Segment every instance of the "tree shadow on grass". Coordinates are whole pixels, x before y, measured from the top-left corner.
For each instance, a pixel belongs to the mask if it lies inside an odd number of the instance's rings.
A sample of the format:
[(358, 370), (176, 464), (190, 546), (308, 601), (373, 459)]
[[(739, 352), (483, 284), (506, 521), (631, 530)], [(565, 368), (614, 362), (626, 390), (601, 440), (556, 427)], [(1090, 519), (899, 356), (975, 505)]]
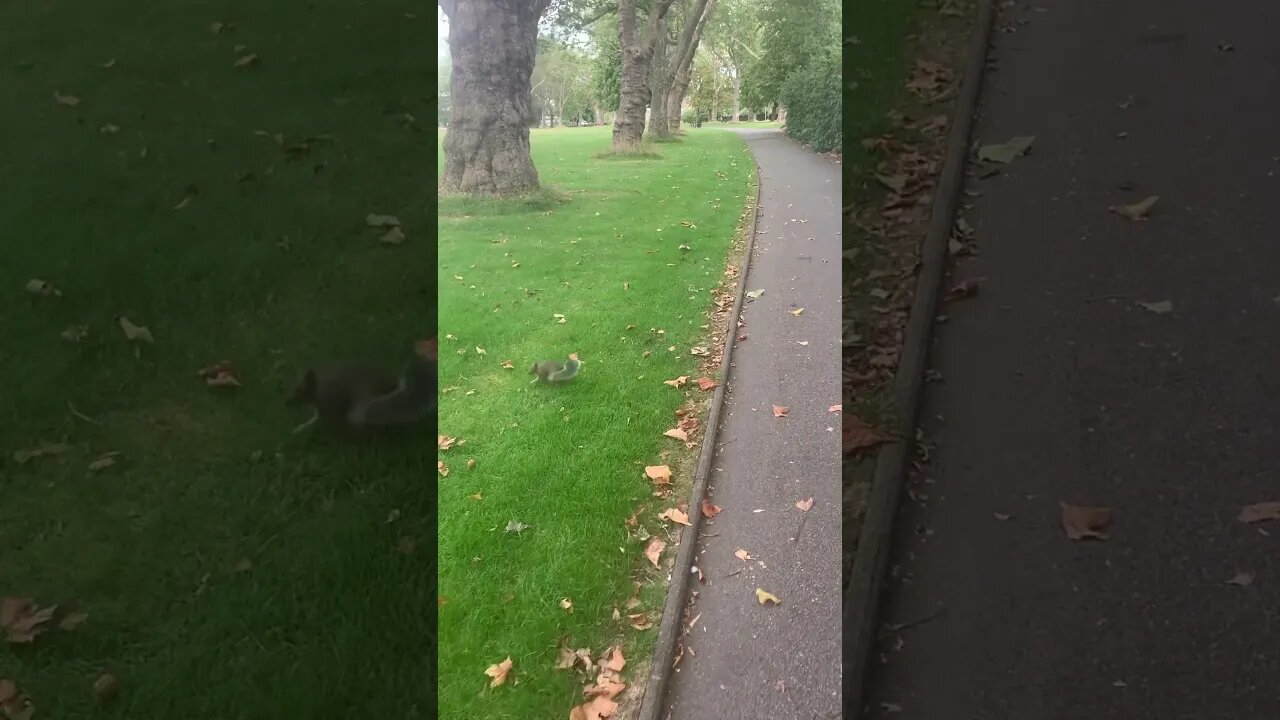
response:
[(570, 194), (550, 186), (544, 186), (537, 191), (523, 195), (499, 198), (459, 195), (443, 195), (439, 197), (438, 217), (489, 216), (510, 215), (547, 212), (573, 201)]

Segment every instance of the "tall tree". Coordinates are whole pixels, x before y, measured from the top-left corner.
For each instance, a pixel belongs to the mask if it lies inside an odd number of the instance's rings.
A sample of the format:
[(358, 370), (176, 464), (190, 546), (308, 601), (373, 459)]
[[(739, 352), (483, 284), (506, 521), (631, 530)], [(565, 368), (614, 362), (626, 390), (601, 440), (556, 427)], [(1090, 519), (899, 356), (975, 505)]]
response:
[[(672, 68), (671, 80), (669, 84), (665, 106), (666, 114), (661, 126), (655, 120), (653, 127), (656, 135), (661, 135), (664, 130), (668, 133), (677, 131), (680, 125), (681, 109), (690, 84), (692, 63), (700, 44), (701, 38), (717, 6), (717, 0), (699, 0), (687, 18), (685, 31), (682, 35), (681, 44), (676, 61)], [(698, 5), (702, 5), (700, 13)]]
[(840, 51), (840, 6), (838, 0), (760, 0), (760, 15), (762, 31), (760, 40), (761, 58), (752, 63), (745, 79), (744, 92), (748, 97), (748, 104), (758, 107), (777, 106), (783, 83), (793, 72), (829, 59)]
[(707, 46), (725, 68), (732, 83), (732, 113), (731, 122), (737, 122), (741, 114), (743, 101), (743, 77), (751, 63), (761, 59), (760, 40), (762, 29), (759, 17), (759, 0), (719, 0), (716, 14), (708, 23), (704, 36)]
[(539, 188), (538, 175), (529, 153), (529, 133), (526, 120), (530, 110), (531, 87), (530, 78), (535, 64), (539, 20), (552, 0), (437, 0), (448, 17), (452, 71), (450, 83), (451, 116), (444, 143), (445, 169), (439, 186), (440, 192), (500, 196), (529, 192)]
[[(680, 37), (669, 45), (659, 40), (663, 49), (654, 53), (652, 88), (653, 99), (649, 115), (649, 131), (655, 137), (666, 137), (671, 135), (672, 127), (668, 112), (669, 105), (675, 104), (676, 120), (680, 119), (680, 103), (689, 84), (689, 66), (698, 50), (698, 41), (710, 11), (714, 6), (714, 0), (690, 0), (685, 3)], [(676, 81), (684, 72), (684, 87), (678, 87)], [(672, 98), (672, 90), (676, 90), (676, 96)]]
[(622, 67), (619, 96), (619, 104), (613, 130), (613, 149), (617, 151), (635, 148), (641, 144), (645, 127), (645, 112), (651, 100), (650, 67), (654, 49), (666, 15), (674, 0), (651, 0), (644, 28), (639, 27), (637, 0), (618, 0), (619, 43), (622, 53)]

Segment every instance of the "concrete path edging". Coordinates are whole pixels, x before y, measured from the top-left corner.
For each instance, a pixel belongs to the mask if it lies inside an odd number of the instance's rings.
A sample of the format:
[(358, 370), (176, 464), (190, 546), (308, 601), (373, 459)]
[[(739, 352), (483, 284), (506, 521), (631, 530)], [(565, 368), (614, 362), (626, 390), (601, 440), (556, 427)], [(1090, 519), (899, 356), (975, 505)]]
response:
[(905, 483), (906, 471), (913, 451), (930, 342), (947, 261), (947, 248), (963, 183), (973, 124), (993, 25), (993, 0), (979, 0), (977, 21), (971, 37), (961, 89), (951, 118), (944, 162), (933, 199), (929, 224), (920, 250), (921, 268), (905, 334), (901, 358), (894, 380), (894, 392), (900, 417), (898, 427), (894, 428), (901, 440), (883, 446), (876, 459), (868, 504), (844, 598), (843, 718), (857, 719), (863, 715), (866, 691), (865, 685), (875, 647), (879, 609), (893, 530), (893, 524)]
[(748, 236), (739, 273), (738, 286), (733, 307), (726, 322), (726, 336), (720, 369), (720, 382), (714, 392), (706, 422), (704, 435), (689, 500), (689, 526), (681, 531), (679, 546), (671, 570), (671, 579), (658, 631), (658, 637), (651, 663), (649, 677), (637, 720), (659, 720), (672, 671), (676, 648), (680, 636), (684, 606), (687, 599), (691, 573), (702, 516), (700, 508), (705, 495), (717, 437), (734, 347), (738, 334), (736, 330), (744, 302), (749, 267), (752, 256), (760, 210), (760, 167), (755, 163), (756, 196), (752, 202)]

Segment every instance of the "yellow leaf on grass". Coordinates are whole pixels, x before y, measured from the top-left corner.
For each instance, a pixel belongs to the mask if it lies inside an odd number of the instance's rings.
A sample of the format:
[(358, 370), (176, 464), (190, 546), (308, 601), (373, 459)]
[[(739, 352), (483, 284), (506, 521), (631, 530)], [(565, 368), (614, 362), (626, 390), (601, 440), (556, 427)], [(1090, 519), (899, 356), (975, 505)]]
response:
[(688, 436), (686, 432), (679, 428), (674, 428), (668, 430), (663, 433), (666, 436), (674, 438), (684, 442), (688, 442)]
[(664, 381), (664, 383), (676, 388), (679, 388), (686, 384), (688, 380), (688, 376), (681, 376), (673, 380), (668, 380)]

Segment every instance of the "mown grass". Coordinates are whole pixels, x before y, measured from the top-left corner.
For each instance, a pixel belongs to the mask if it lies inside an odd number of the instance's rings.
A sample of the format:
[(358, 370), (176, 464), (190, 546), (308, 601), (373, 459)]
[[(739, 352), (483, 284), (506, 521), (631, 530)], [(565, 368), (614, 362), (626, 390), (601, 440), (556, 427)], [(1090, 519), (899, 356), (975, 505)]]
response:
[[(531, 133), (532, 153), (543, 183), (571, 200), (551, 208), (512, 202), (481, 208), (463, 199), (445, 198), (440, 210), (441, 378), (440, 433), (458, 438), (458, 445), (438, 453), (450, 473), (440, 480), (441, 700), (452, 716), (498, 720), (564, 716), (581, 698), (582, 678), (554, 669), (561, 644), (600, 650), (623, 638), (629, 683), (652, 650), (653, 630), (637, 632), (611, 618), (613, 611), (644, 614), (658, 622), (666, 578), (643, 559), (643, 541), (624, 524), (640, 504), (652, 508), (640, 518), (652, 533), (667, 533), (651, 509), (685, 501), (686, 493), (656, 504), (643, 466), (667, 463), (675, 468), (692, 453), (662, 433), (675, 425), (674, 411), (690, 397), (705, 397), (691, 384), (677, 391), (662, 381), (697, 372), (691, 346), (707, 344), (710, 290), (721, 282), (728, 248), (747, 197), (754, 199), (754, 165), (741, 139), (730, 133), (688, 133), (680, 143), (661, 146), (659, 159), (596, 158), (609, 144), (609, 127), (536, 130)], [(537, 360), (562, 358), (575, 351), (584, 363), (576, 380), (560, 386), (531, 385), (528, 369)], [(483, 670), (507, 657), (513, 658), (512, 682), (490, 690)], [(634, 578), (647, 584), (639, 607), (626, 609)], [(530, 527), (519, 533), (504, 531), (513, 519)], [(563, 597), (572, 600), (572, 614), (560, 607)]]
[[(49, 632), (30, 646), (0, 646), (0, 676), (17, 681), (44, 718), (199, 719), (203, 718), (434, 717), (435, 487), (426, 426), (407, 437), (358, 443), (288, 434), (303, 417), (282, 405), (287, 388), (306, 364), (348, 356), (367, 357), (393, 368), (407, 359), (413, 340), (434, 333), (436, 310), (429, 137), (407, 116), (428, 117), (432, 107), (422, 83), (431, 56), (419, 48), (432, 14), (409, 2), (129, 2), (114, 3), (7, 3), (0, 6), (0, 80), (5, 108), (0, 115), (0, 225), (4, 230), (0, 285), (0, 376), (6, 378), (0, 405), (0, 594), (74, 605), (90, 615), (74, 632)], [(363, 220), (368, 212), (399, 215), (409, 239), (401, 246), (382, 246)], [(224, 359), (233, 360), (243, 387), (230, 391), (206, 388), (196, 369)], [(120, 696), (100, 707), (88, 688), (103, 671), (119, 676)], [(114, 319), (119, 313), (152, 330), (154, 345), (128, 343)], [(66, 442), (67, 451), (18, 464), (12, 453), (43, 442)], [(40, 298), (23, 290), (33, 277), (52, 282), (64, 295)], [(121, 453), (113, 467), (91, 473), (90, 459), (114, 450)], [(71, 325), (87, 325), (89, 335), (77, 344), (59, 337)], [(257, 66), (234, 67), (249, 52), (259, 55)], [(80, 99), (74, 107), (54, 101), (55, 93)]]

